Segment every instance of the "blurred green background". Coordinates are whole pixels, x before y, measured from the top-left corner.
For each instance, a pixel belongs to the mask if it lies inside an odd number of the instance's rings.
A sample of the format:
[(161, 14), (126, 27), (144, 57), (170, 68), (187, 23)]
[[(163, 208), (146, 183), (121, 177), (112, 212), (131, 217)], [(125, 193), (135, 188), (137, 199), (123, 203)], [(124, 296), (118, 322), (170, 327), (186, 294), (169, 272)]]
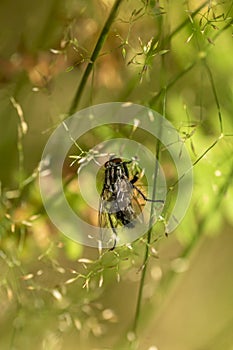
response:
[[(0, 349), (11, 349), (85, 349), (200, 350), (233, 350), (233, 280), (232, 276), (233, 256), (233, 203), (232, 199), (233, 157), (233, 88), (232, 1), (195, 1), (117, 0), (69, 0), (13, 1), (0, 0), (0, 179), (1, 183), (0, 230)], [(37, 169), (46, 141), (56, 126), (68, 115), (72, 108), (76, 111), (96, 103), (129, 101), (151, 107), (166, 117), (178, 130), (193, 162), (194, 186), (191, 204), (181, 225), (167, 238), (162, 224), (155, 228), (152, 238), (162, 237), (149, 245), (149, 258), (144, 282), (141, 277), (146, 244), (145, 238), (128, 247), (117, 248), (115, 252), (106, 252), (101, 258), (95, 249), (83, 247), (67, 239), (52, 225), (43, 208), (38, 185)], [(88, 217), (90, 213), (80, 198), (72, 179), (77, 169), (69, 166), (68, 158), (63, 177), (69, 184), (66, 189), (69, 202)], [(85, 135), (80, 143), (86, 153), (97, 143), (118, 134), (114, 127)], [(103, 44), (94, 59), (91, 72), (83, 87), (77, 105), (73, 100), (98, 40)], [(172, 165), (161, 150), (160, 158), (167, 177), (168, 187), (176, 181)], [(111, 10), (116, 2), (119, 6), (107, 29), (105, 41), (102, 30)], [(136, 312), (140, 284), (144, 288), (139, 313)], [(122, 136), (130, 135), (123, 129)]]

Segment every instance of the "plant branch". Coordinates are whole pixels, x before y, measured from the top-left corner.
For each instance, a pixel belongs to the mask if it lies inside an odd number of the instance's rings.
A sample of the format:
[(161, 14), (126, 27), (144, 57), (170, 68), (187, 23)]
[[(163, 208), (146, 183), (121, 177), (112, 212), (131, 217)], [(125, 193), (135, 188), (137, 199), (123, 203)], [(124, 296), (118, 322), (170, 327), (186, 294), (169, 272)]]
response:
[[(145, 252), (143, 262), (141, 276), (138, 295), (134, 322), (133, 327), (133, 332), (136, 332), (137, 326), (138, 324), (141, 307), (143, 291), (144, 283), (147, 270), (149, 255), (149, 250), (151, 242), (151, 239), (153, 227), (154, 202), (152, 202), (151, 205), (150, 216), (149, 225), (149, 229), (147, 235), (147, 240), (145, 248)], [(159, 138), (157, 142), (154, 170), (154, 181), (153, 186), (152, 199), (156, 198), (157, 179), (159, 168), (159, 161), (161, 145)], [(160, 126), (160, 135), (161, 133), (161, 124)]]
[(86, 67), (80, 83), (78, 87), (75, 95), (72, 102), (71, 106), (69, 110), (69, 115), (72, 115), (75, 111), (78, 105), (85, 87), (88, 78), (93, 68), (93, 66), (95, 62), (104, 43), (110, 29), (112, 23), (117, 13), (117, 11), (120, 5), (123, 0), (116, 0), (112, 8), (108, 18), (103, 28), (97, 41), (96, 45), (90, 58), (90, 60)]
[(207, 73), (209, 77), (209, 78), (213, 93), (216, 104), (217, 107), (219, 120), (220, 130), (221, 136), (223, 133), (223, 129), (222, 118), (221, 109), (217, 93), (213, 77), (212, 73), (205, 59), (204, 61), (204, 65), (206, 69)]

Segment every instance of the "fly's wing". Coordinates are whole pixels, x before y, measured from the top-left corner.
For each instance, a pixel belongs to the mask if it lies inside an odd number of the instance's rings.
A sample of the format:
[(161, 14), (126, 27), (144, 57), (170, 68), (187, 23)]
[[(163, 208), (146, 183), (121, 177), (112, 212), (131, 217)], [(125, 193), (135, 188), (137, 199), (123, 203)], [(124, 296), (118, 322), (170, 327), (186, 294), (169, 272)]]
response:
[(118, 226), (127, 226), (129, 228), (135, 227), (136, 221), (143, 222), (142, 209), (140, 204), (133, 184), (129, 181), (127, 177), (119, 178), (116, 184), (116, 195), (117, 211), (116, 216), (118, 220)]
[[(118, 220), (116, 219), (115, 212), (111, 213), (111, 208), (112, 194), (109, 190), (105, 189), (104, 188), (100, 199), (98, 220), (100, 229), (101, 241), (109, 243), (109, 241), (112, 245), (111, 251), (115, 248), (116, 244), (116, 238), (117, 234), (116, 232), (116, 228), (118, 224)], [(113, 233), (112, 237), (105, 237), (103, 228), (109, 228), (111, 229)]]
[(110, 201), (110, 193), (108, 190), (104, 189), (103, 189), (100, 200), (99, 207), (99, 211), (98, 216), (99, 226), (102, 228), (106, 228), (111, 227), (109, 224), (109, 218), (108, 216), (109, 212), (107, 207), (106, 206), (106, 202)]
[[(99, 222), (101, 238), (102, 242), (107, 240), (108, 243), (111, 239), (114, 243), (113, 247), (115, 247), (116, 242), (117, 230), (115, 229), (126, 226), (129, 228), (134, 228), (137, 221), (141, 223), (143, 222), (142, 207), (137, 197), (137, 193), (133, 185), (129, 182), (127, 178), (121, 178), (116, 181), (116, 185), (114, 193), (108, 189), (104, 188), (101, 195), (99, 207)], [(111, 228), (113, 235), (108, 239), (105, 237), (103, 228)]]
[(131, 203), (133, 195), (133, 186), (129, 181), (127, 177), (125, 177), (118, 179), (116, 182), (116, 198), (118, 206), (119, 211), (123, 211), (128, 208), (127, 207), (131, 206)]
[(105, 189), (104, 189), (101, 196), (100, 200), (99, 209), (99, 224), (100, 228), (112, 228), (113, 231), (116, 235), (116, 231), (115, 228), (120, 224), (116, 214), (117, 214), (118, 210), (120, 210), (118, 206), (117, 201), (109, 190)]

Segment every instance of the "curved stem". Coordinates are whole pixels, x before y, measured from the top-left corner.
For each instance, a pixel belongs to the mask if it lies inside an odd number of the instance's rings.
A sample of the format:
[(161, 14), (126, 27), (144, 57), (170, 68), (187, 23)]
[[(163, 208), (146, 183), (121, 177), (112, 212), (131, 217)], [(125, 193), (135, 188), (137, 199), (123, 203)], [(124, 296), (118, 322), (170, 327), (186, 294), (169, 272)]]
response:
[(78, 87), (75, 95), (72, 102), (71, 106), (69, 110), (69, 115), (73, 114), (75, 111), (78, 105), (85, 87), (88, 78), (93, 68), (93, 66), (95, 62), (104, 43), (111, 26), (112, 23), (116, 15), (118, 9), (120, 5), (123, 0), (116, 0), (112, 8), (108, 18), (103, 28), (97, 41), (96, 45), (90, 58), (90, 60), (86, 67), (80, 83)]
[[(145, 278), (147, 270), (147, 264), (149, 257), (149, 249), (151, 241), (151, 238), (153, 226), (154, 201), (151, 204), (150, 218), (149, 223), (149, 227), (150, 227), (147, 234), (147, 240), (146, 244), (144, 257), (143, 261), (143, 265), (140, 282), (138, 295), (136, 309), (133, 327), (133, 332), (136, 332), (137, 326), (138, 324), (141, 307), (143, 290)], [(152, 199), (156, 198), (157, 177), (159, 169), (159, 160), (161, 143), (158, 139), (156, 149), (157, 149), (156, 153), (154, 169), (154, 182), (153, 186)]]
[[(151, 242), (151, 239), (153, 227), (154, 205), (154, 200), (156, 197), (157, 181), (159, 169), (159, 161), (161, 152), (161, 148), (162, 130), (162, 119), (159, 124), (158, 137), (156, 144), (156, 152), (154, 168), (154, 177), (152, 197), (153, 203), (152, 201), (151, 206), (149, 224), (149, 229), (147, 233), (147, 239), (144, 256), (141, 276), (137, 301), (136, 310), (133, 327), (133, 332), (136, 332), (141, 308), (143, 291), (144, 283), (147, 270), (149, 255), (149, 250)], [(166, 113), (165, 111), (166, 107), (166, 91), (165, 89), (164, 97), (164, 101), (162, 109), (163, 109), (163, 115), (167, 114)]]

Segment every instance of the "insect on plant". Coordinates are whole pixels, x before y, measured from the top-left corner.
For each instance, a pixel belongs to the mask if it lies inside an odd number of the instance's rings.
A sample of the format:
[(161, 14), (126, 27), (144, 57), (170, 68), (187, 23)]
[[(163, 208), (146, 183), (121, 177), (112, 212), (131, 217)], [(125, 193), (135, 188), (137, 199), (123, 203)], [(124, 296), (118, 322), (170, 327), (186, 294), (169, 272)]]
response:
[(151, 202), (157, 202), (164, 203), (164, 200), (156, 200), (148, 199), (143, 193), (135, 184), (141, 176), (141, 173), (138, 171), (134, 174), (131, 180), (130, 179), (128, 164), (132, 163), (132, 161), (124, 161), (120, 158), (110, 158), (110, 160), (105, 163), (105, 173), (104, 182), (99, 205), (99, 224), (100, 228), (111, 228), (113, 232), (114, 242), (111, 251), (115, 248), (117, 240), (117, 228), (123, 227), (134, 228), (138, 219), (139, 221), (139, 216), (142, 212), (142, 203), (139, 199), (143, 200), (144, 205), (146, 201)]

